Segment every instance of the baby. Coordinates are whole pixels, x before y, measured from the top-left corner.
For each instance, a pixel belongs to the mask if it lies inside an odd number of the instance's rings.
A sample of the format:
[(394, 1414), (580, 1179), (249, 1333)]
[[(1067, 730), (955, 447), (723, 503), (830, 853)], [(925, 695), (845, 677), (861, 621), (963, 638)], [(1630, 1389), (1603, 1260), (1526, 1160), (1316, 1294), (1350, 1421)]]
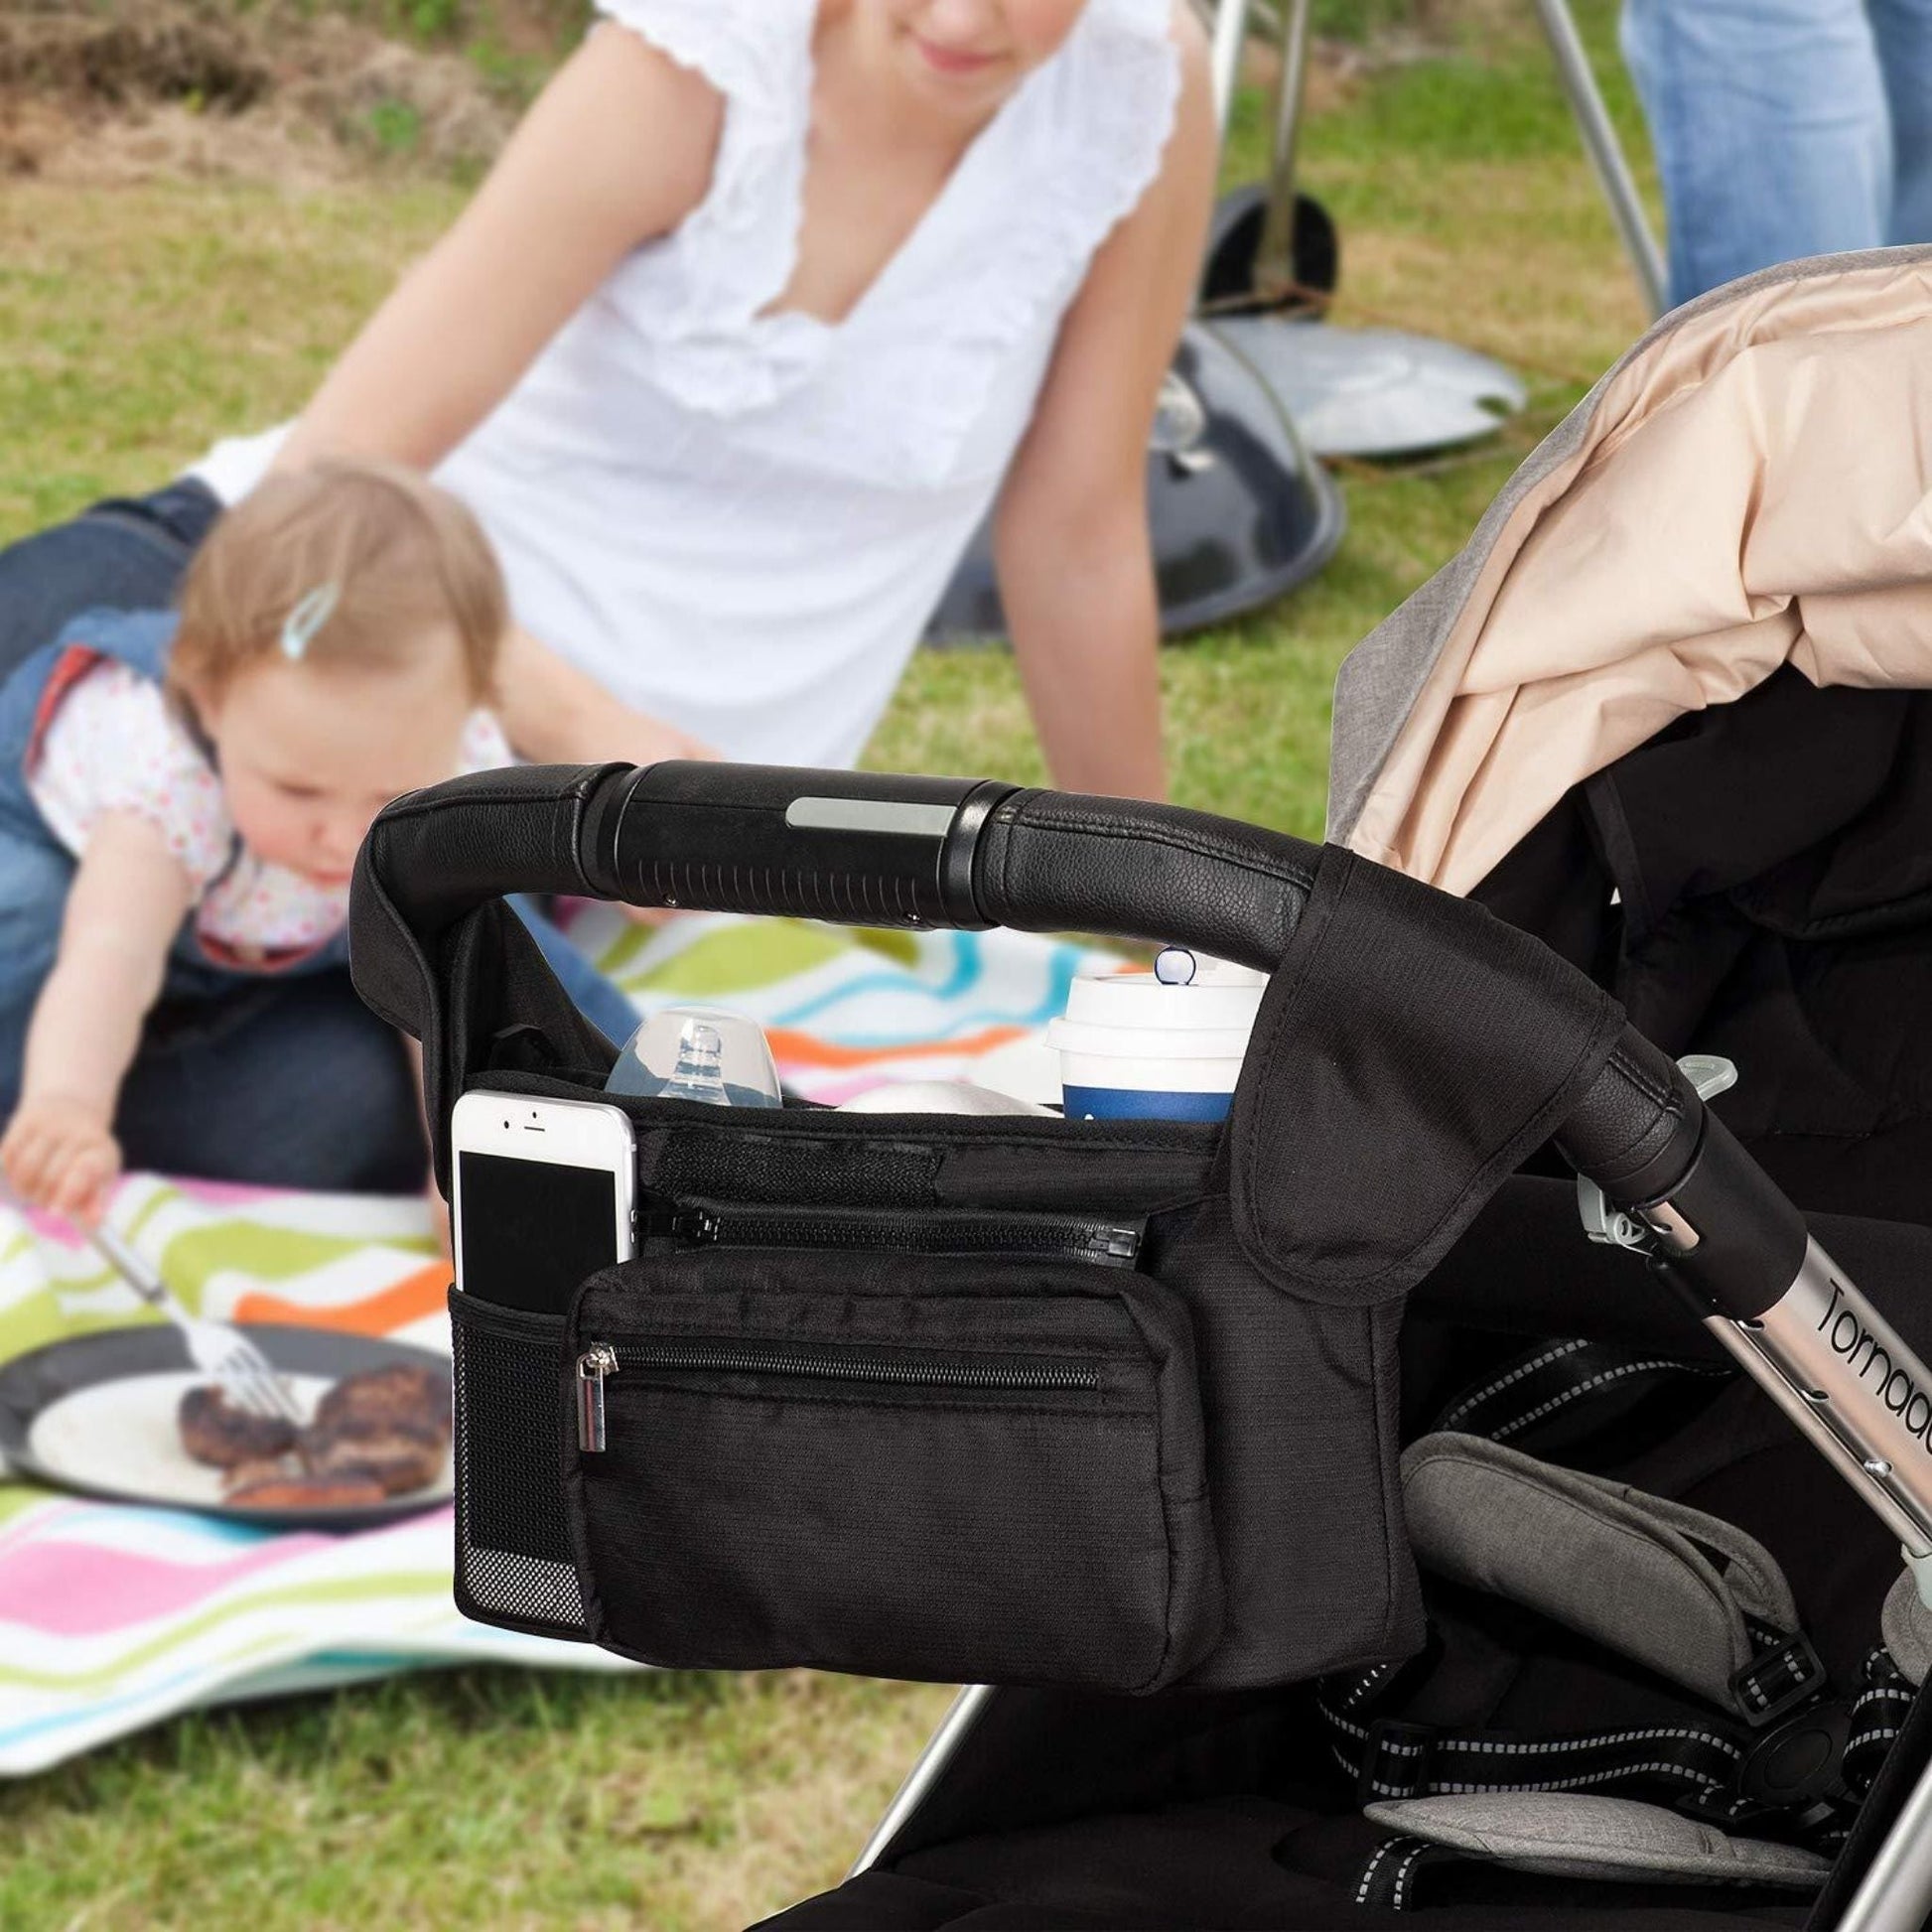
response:
[[(464, 506), (408, 470), (370, 462), (336, 462), (269, 479), (219, 522), (190, 567), (176, 615), (97, 611), (80, 618), (0, 685), (0, 1173), (26, 1200), (91, 1222), (103, 1214), (121, 1160), (113, 1129), (119, 1094), (157, 998), (207, 999), (249, 975), (301, 972), (344, 962), (348, 884), (358, 845), (378, 810), (398, 793), (511, 759), (487, 710), (508, 616), (502, 576), (484, 536)], [(622, 1039), (633, 1012), (532, 906), (518, 905), (561, 980), (593, 1021)]]

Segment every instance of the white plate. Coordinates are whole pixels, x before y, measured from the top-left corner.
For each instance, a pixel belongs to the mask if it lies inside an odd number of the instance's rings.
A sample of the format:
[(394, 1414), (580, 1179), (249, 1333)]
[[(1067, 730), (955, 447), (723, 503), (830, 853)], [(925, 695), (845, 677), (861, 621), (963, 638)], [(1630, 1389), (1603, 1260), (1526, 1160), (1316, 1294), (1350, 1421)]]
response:
[[(52, 1403), (35, 1417), (27, 1433), (31, 1454), (52, 1474), (82, 1489), (134, 1495), (151, 1502), (201, 1508), (224, 1504), (223, 1471), (193, 1459), (183, 1447), (177, 1421), (180, 1402), (189, 1389), (207, 1384), (207, 1376), (192, 1371), (167, 1371), (127, 1376), (76, 1389)], [(333, 1384), (330, 1377), (286, 1373), (285, 1378), (306, 1418)], [(448, 1456), (436, 1481), (391, 1500), (425, 1508), (452, 1494)]]

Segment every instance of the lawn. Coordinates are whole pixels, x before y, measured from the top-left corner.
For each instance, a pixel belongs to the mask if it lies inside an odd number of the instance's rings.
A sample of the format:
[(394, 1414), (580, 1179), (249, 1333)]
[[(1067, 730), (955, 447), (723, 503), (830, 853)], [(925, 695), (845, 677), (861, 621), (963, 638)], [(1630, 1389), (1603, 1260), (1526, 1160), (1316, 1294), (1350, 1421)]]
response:
[[(246, 1926), (264, 1932), (358, 1925), (706, 1928), (737, 1925), (836, 1879), (947, 1700), (943, 1690), (821, 1678), (578, 1680), (468, 1670), (245, 1712), (189, 1718), (0, 1794), (0, 1923), (11, 1928)], [(1173, 791), (1178, 801), (1315, 835), (1320, 830), (1332, 674), (1348, 647), (1454, 551), (1515, 464), (1643, 325), (1639, 302), (1524, 9), (1470, 0), (1433, 8), (1434, 37), (1329, 84), (1304, 136), (1305, 180), (1341, 223), (1345, 319), (1421, 327), (1505, 356), (1531, 379), (1532, 408), (1478, 454), (1403, 468), (1344, 467), (1351, 531), (1330, 569), (1276, 609), (1164, 655)], [(113, 490), (152, 486), (216, 436), (293, 412), (358, 319), (460, 205), (460, 188), (393, 168), (351, 185), (299, 193), (264, 185), (159, 185), (96, 191), (9, 180), (0, 196), (0, 541)], [(1010, 660), (994, 651), (919, 657), (868, 755), (875, 766), (1041, 777)], [(1604, 0), (1580, 8), (1626, 141), (1641, 146)], [(1252, 153), (1260, 106), (1245, 101), (1241, 128)]]

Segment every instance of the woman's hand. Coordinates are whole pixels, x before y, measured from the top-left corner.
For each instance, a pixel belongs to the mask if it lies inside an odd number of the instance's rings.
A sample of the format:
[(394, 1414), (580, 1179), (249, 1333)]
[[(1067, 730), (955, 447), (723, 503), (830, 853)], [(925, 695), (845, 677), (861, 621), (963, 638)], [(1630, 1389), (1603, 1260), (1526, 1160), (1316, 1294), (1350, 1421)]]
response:
[(121, 1168), (121, 1154), (108, 1120), (95, 1104), (61, 1094), (22, 1099), (0, 1140), (0, 1169), (15, 1193), (27, 1202), (92, 1227), (104, 1217)]

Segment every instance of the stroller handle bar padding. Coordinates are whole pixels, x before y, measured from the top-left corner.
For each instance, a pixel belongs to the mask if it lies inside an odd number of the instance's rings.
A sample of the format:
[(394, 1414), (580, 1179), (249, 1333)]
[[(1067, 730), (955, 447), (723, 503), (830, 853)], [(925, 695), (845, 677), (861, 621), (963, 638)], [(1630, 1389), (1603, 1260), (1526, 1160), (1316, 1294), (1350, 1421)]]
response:
[[(648, 905), (930, 928), (1077, 931), (1187, 945), (1269, 972), (1284, 956), (1313, 882), (1319, 848), (1282, 833), (1172, 805), (1025, 788), (1008, 782), (696, 761), (644, 765), (527, 766), (465, 777), (398, 799), (376, 820), (358, 863), (362, 886), (424, 949), (480, 903), (514, 893), (564, 894)], [(1665, 1054), (1628, 1031), (1560, 1138), (1567, 1154), (1620, 1205), (1636, 1208), (1665, 1199), (1704, 1164), (1707, 1119), (1696, 1092)], [(1771, 1230), (1788, 1282), (1804, 1247), (1802, 1221), (1765, 1182), (1770, 1199), (1751, 1225)], [(1765, 1295), (1765, 1256), (1744, 1254), (1724, 1301)]]
[(371, 831), (370, 855), (396, 913), (419, 937), (430, 937), (480, 902), (514, 891), (582, 895), (637, 904), (813, 918), (851, 924), (967, 929), (1082, 930), (1129, 938), (1174, 940), (1269, 971), (1284, 952), (1313, 878), (1318, 849), (1282, 834), (1165, 805), (1052, 793), (1000, 782), (674, 760), (647, 766), (528, 767), (456, 780), (396, 801)]

